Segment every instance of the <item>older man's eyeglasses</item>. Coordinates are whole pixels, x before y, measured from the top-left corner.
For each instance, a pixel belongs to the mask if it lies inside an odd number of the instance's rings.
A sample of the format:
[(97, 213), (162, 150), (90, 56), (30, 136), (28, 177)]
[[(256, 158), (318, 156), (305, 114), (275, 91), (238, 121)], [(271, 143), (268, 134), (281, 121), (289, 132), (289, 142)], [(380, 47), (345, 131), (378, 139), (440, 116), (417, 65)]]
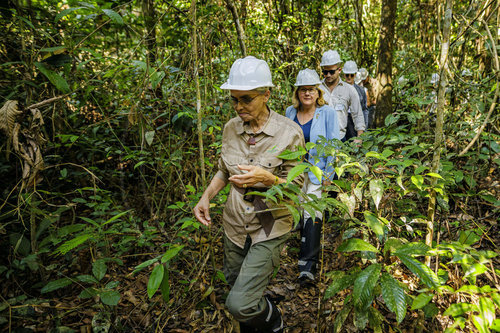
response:
[(336, 74), (334, 73), (341, 69), (342, 68), (336, 68), (338, 69), (328, 70), (322, 70), (323, 75), (325, 75), (325, 76), (329, 74), (332, 75)]
[(239, 99), (235, 97), (231, 96), (230, 99), (230, 100), (234, 107), (238, 105), (238, 103), (243, 106), (249, 105), (253, 100), (259, 96), (260, 95), (256, 95), (252, 97), (250, 96), (244, 96)]

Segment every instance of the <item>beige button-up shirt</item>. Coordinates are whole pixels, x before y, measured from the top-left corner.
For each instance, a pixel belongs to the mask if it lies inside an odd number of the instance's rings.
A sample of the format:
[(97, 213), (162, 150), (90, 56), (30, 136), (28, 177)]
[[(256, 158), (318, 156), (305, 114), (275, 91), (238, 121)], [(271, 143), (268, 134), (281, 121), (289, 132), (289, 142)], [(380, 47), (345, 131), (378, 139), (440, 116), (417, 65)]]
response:
[[(227, 182), (230, 176), (243, 173), (236, 165), (253, 165), (258, 166), (281, 178), (286, 178), (289, 171), (302, 161), (296, 160), (283, 160), (276, 157), (286, 150), (296, 151), (298, 146), (305, 147), (303, 133), (300, 127), (291, 120), (270, 110), (268, 120), (259, 133), (253, 133), (249, 124), (245, 123), (238, 117), (231, 119), (224, 127), (221, 153), (218, 165), (218, 171), (215, 176)], [(266, 202), (275, 220), (271, 233), (267, 237), (255, 213), (253, 203), (244, 200), (242, 195), (232, 185), (223, 213), (223, 225), (225, 233), (232, 242), (243, 248), (248, 234), (252, 238), (252, 244), (282, 236), (291, 230), (293, 219), (287, 208), (282, 205), (278, 206), (271, 202)], [(294, 181), (300, 188), (303, 182), (303, 175), (299, 175)], [(255, 145), (249, 145), (248, 140), (252, 135), (255, 139)], [(259, 188), (266, 188), (265, 184), (259, 183), (252, 187)]]
[(359, 96), (355, 88), (349, 84), (340, 79), (337, 85), (331, 92), (330, 90), (323, 80), (319, 88), (323, 91), (325, 101), (333, 108), (337, 111), (341, 139), (345, 136), (348, 116), (348, 110), (350, 109), (356, 131), (366, 129), (365, 123)]

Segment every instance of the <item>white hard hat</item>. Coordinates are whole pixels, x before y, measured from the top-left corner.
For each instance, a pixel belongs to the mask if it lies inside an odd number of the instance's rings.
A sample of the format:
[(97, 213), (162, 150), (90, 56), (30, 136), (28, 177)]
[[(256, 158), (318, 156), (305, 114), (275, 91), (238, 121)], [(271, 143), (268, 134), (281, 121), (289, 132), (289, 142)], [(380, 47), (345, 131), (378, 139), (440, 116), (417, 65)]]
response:
[(360, 84), (362, 80), (361, 79), (360, 73), (358, 71), (355, 76), (355, 84), (359, 85)]
[(300, 70), (298, 74), (294, 86), (310, 86), (321, 84), (321, 82), (319, 76), (315, 70), (310, 69), (306, 68), (308, 69)]
[(433, 73), (431, 77), (430, 83), (433, 84), (439, 83), (438, 82), (440, 78), (439, 74), (435, 73)]
[(342, 71), (346, 74), (354, 74), (358, 72), (358, 69), (357, 65), (355, 61), (347, 61), (343, 66), (343, 67)]
[(338, 64), (342, 62), (340, 58), (340, 56), (338, 52), (333, 50), (327, 50), (322, 56), (320, 66), (328, 66)]
[(221, 89), (236, 90), (245, 90), (243, 91), (252, 90), (261, 87), (274, 87), (270, 69), (266, 61), (248, 55), (247, 57), (236, 60), (231, 67), (228, 80), (221, 87)]
[(407, 84), (409, 80), (403, 75), (399, 77), (398, 82), (398, 86), (402, 86), (401, 87)]
[(467, 68), (465, 69), (461, 72), (461, 76), (465, 77), (469, 76), (473, 76), (473, 74), (470, 70), (470, 69)]
[(359, 77), (361, 81), (364, 81), (368, 76), (368, 72), (366, 68), (360, 68), (358, 74), (359, 72)]

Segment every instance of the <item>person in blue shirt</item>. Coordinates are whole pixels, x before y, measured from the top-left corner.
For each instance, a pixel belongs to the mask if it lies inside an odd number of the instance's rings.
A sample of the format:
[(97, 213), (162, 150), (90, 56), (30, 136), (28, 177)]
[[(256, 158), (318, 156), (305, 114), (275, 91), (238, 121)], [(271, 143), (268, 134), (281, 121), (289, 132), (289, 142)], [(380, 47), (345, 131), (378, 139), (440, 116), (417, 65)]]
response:
[[(292, 99), (293, 105), (286, 109), (286, 116), (294, 121), (302, 128), (306, 144), (308, 142), (317, 143), (322, 137), (328, 140), (335, 139), (341, 139), (337, 112), (331, 107), (327, 105), (323, 97), (323, 92), (319, 87), (321, 82), (316, 71), (309, 69), (299, 71), (296, 81)], [(303, 221), (301, 228), (301, 241), (299, 257), (299, 282), (302, 287), (314, 281), (319, 257), (323, 212), (317, 210), (313, 216), (304, 210)], [(320, 198), (323, 186), (329, 185), (334, 175), (333, 164), (333, 156), (319, 155), (314, 147), (308, 153), (307, 158), (308, 162), (318, 167), (322, 172), (322, 179), (318, 179), (310, 170), (304, 177), (303, 191), (308, 198), (310, 194)]]

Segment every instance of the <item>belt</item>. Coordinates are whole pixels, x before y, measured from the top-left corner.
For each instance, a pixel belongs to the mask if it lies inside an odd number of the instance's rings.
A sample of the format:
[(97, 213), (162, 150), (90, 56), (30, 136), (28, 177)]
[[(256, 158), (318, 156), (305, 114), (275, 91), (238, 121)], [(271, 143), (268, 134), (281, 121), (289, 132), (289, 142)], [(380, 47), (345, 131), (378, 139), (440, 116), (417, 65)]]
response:
[(255, 192), (253, 191), (264, 192), (268, 189), (256, 188), (241, 188), (233, 185), (233, 188), (239, 193), (243, 195), (244, 200), (253, 204), (256, 216), (265, 232), (266, 236), (269, 236), (273, 227), (275, 220), (272, 214), (268, 209), (268, 207), (262, 198), (262, 197), (255, 195), (247, 195), (248, 192)]

